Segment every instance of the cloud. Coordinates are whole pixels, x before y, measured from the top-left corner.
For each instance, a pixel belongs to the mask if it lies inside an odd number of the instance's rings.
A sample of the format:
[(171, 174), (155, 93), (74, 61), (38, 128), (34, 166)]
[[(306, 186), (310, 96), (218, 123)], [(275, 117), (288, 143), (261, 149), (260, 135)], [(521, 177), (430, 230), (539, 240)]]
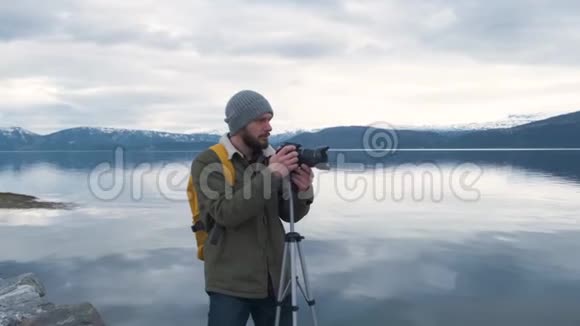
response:
[[(35, 1), (26, 0), (14, 7), (0, 7), (0, 17), (5, 18), (0, 31), (0, 39), (12, 41), (19, 40), (66, 40), (76, 42), (89, 42), (103, 45), (140, 44), (148, 47), (173, 49), (184, 48), (202, 53), (215, 54), (271, 54), (290, 57), (315, 56), (331, 53), (339, 46), (337, 41), (320, 40), (320, 36), (333, 36), (323, 30), (324, 22), (320, 23), (308, 13), (308, 7), (291, 7), (287, 4), (271, 5), (267, 2), (248, 2), (242, 5), (231, 1), (220, 1), (213, 4), (206, 4), (199, 2), (175, 1), (171, 4), (155, 6), (144, 6), (141, 2), (129, 1), (119, 8), (112, 2), (90, 0), (80, 4), (68, 1), (59, 1), (53, 4), (38, 8)], [(317, 30), (305, 34), (303, 29), (295, 30), (290, 24), (301, 20)], [(232, 6), (232, 10), (222, 10), (225, 5)]]
[(30, 38), (35, 38), (43, 35), (56, 33), (60, 18), (58, 13), (64, 13), (64, 9), (73, 9), (71, 1), (62, 1), (40, 2), (28, 0), (14, 2), (6, 2), (0, 3), (0, 33), (0, 40), (6, 41)]
[[(424, 1), (291, 1), (244, 1), (222, 0), (211, 2), (176, 0), (164, 4), (131, 0), (121, 2), (88, 0), (81, 2), (69, 0), (42, 2), (23, 0), (13, 4), (0, 4), (0, 48), (3, 58), (0, 68), (0, 111), (3, 125), (19, 125), (40, 133), (87, 124), (176, 131), (224, 130), (223, 108), (229, 97), (240, 89), (253, 88), (265, 94), (275, 107), (274, 130), (323, 127), (344, 124), (368, 124), (379, 120), (399, 124), (445, 124), (496, 120), (511, 114), (546, 112), (555, 114), (580, 108), (580, 95), (570, 90), (580, 83), (578, 59), (580, 24), (576, 19), (580, 6), (570, 1), (465, 2), (448, 0)], [(43, 124), (33, 116), (44, 115)]]
[(502, 1), (473, 2), (442, 0), (426, 2), (417, 0), (409, 1), (328, 1), (298, 2), (236, 1), (222, 0), (209, 3), (178, 0), (158, 5), (131, 0), (119, 5), (111, 1), (86, 1), (82, 3), (66, 0), (39, 3), (31, 0), (24, 0), (14, 4), (0, 5), (0, 40), (67, 40), (75, 42), (92, 42), (103, 45), (126, 44), (141, 44), (145, 46), (171, 49), (180, 48), (207, 54), (230, 54), (277, 55), (291, 58), (304, 56), (343, 55), (353, 48), (368, 49), (381, 44), (386, 48), (448, 50), (478, 56), (510, 60), (545, 59), (568, 64), (576, 47), (580, 25), (576, 17), (580, 6), (572, 1), (518, 0), (507, 3)]
[(528, 1), (518, 0), (509, 2), (499, 1), (477, 2), (453, 1), (445, 1), (449, 11), (454, 17), (453, 21), (442, 28), (426, 31), (421, 35), (421, 39), (427, 46), (431, 46), (436, 50), (448, 50), (461, 53), (467, 53), (479, 59), (503, 62), (510, 62), (540, 64), (545, 63), (579, 65), (580, 61), (575, 54), (580, 50), (578, 31), (580, 31), (580, 22), (576, 19), (580, 6), (577, 2), (569, 1), (552, 1), (542, 0)]

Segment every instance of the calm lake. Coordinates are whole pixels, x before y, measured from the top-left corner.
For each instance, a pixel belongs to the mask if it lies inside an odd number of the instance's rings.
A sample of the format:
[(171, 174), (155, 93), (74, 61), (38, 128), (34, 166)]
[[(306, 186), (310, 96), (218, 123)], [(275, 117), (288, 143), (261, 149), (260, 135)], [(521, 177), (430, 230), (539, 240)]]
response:
[[(320, 325), (480, 326), (497, 325), (580, 325), (580, 153), (537, 152), (504, 154), (485, 153), (458, 155), (414, 153), (405, 157), (385, 158), (384, 164), (366, 165), (349, 164), (329, 171), (315, 170), (315, 201), (309, 215), (297, 225), (297, 231), (306, 237), (303, 246), (318, 310)], [(203, 264), (195, 259), (195, 241), (189, 227), (191, 219), (185, 193), (186, 179), (193, 153), (135, 153), (121, 157), (110, 152), (49, 153), (26, 153), (0, 152), (0, 190), (33, 195), (45, 200), (72, 202), (78, 205), (74, 210), (0, 210), (0, 278), (27, 272), (35, 272), (46, 285), (49, 300), (56, 303), (74, 303), (89, 301), (95, 305), (108, 325), (134, 326), (183, 325), (206, 325), (208, 299), (203, 287)], [(300, 297), (301, 317), (299, 325), (311, 325), (306, 306)]]

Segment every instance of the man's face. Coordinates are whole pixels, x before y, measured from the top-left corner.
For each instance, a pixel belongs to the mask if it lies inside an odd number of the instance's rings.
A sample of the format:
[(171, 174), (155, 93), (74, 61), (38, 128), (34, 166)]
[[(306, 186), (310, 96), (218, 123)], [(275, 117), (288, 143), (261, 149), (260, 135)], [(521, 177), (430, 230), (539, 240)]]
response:
[(269, 113), (265, 113), (245, 126), (241, 131), (241, 136), (244, 142), (250, 147), (257, 151), (267, 148), (269, 144), (268, 138), (272, 129), (270, 122), (273, 116)]

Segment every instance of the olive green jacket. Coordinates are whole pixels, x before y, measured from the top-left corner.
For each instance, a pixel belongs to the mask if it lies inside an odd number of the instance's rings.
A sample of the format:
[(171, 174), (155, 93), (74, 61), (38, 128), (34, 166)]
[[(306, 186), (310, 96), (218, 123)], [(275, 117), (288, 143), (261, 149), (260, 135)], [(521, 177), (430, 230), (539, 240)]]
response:
[[(232, 188), (226, 182), (220, 161), (216, 153), (209, 149), (199, 154), (192, 163), (191, 172), (197, 192), (201, 219), (210, 232), (204, 248), (204, 263), (206, 291), (248, 298), (265, 298), (268, 294), (268, 274), (272, 280), (275, 295), (278, 291), (284, 244), (285, 231), (281, 219), (289, 223), (289, 201), (284, 199), (282, 188), (282, 179), (270, 173), (264, 162), (250, 163), (233, 146), (226, 135), (219, 141), (225, 145), (235, 170), (235, 182)], [(294, 215), (296, 223), (307, 214), (313, 199), (312, 186), (308, 191), (302, 192), (293, 191)], [(263, 154), (260, 161), (275, 152), (270, 146)]]

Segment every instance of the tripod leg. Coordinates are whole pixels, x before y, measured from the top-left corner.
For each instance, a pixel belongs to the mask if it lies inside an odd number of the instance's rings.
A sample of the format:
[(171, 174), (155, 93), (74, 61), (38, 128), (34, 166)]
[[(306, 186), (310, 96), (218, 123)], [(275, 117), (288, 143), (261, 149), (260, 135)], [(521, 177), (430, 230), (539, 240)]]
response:
[(312, 315), (313, 321), (313, 325), (316, 326), (318, 325), (317, 320), (317, 316), (315, 308), (315, 301), (311, 293), (310, 288), (309, 278), (308, 277), (306, 264), (304, 258), (300, 244), (300, 242), (297, 243), (297, 248), (303, 275), (306, 295), (306, 300), (310, 307)]
[(298, 316), (297, 314), (298, 310), (297, 301), (297, 296), (296, 292), (297, 284), (296, 258), (296, 242), (291, 242), (290, 245), (291, 267), (291, 283), (292, 285), (291, 290), (292, 308), (293, 326), (297, 326), (297, 320)]
[(284, 280), (286, 276), (286, 268), (288, 249), (288, 245), (287, 241), (284, 245), (282, 264), (281, 276), (280, 278), (278, 291), (277, 298), (277, 304), (276, 311), (275, 326), (279, 326), (280, 320), (281, 310), (281, 306), (284, 296), (286, 293), (284, 284)]

